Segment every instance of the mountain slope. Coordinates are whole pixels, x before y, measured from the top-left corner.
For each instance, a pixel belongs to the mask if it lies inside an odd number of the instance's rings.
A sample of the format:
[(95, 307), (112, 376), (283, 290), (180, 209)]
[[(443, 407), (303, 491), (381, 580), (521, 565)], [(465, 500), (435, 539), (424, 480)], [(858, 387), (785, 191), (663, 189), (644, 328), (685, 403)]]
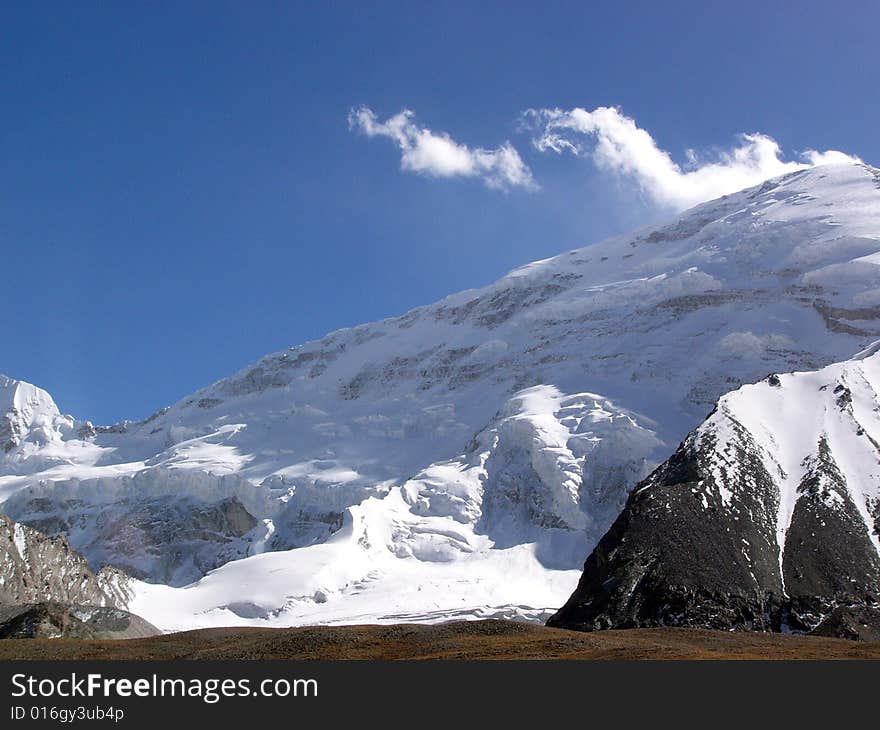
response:
[(842, 611), (880, 629), (880, 342), (850, 360), (815, 371), (772, 376), (722, 397), (712, 415), (684, 441), (674, 455), (635, 489), (624, 511), (588, 558), (581, 581), (566, 605), (550, 620), (550, 625), (583, 629), (676, 625), (773, 630), (821, 631), (824, 621), (840, 622)]
[(0, 605), (14, 605), (31, 604), (49, 601), (60, 603), (107, 607), (124, 607), (130, 598), (128, 577), (109, 567), (104, 569), (97, 575), (92, 572), (85, 558), (73, 550), (64, 536), (50, 538), (24, 525), (15, 522), (0, 514)]
[[(15, 443), (0, 458), (0, 498), (4, 512), (53, 532), (62, 532), (97, 565), (116, 561), (151, 582), (182, 587), (235, 557), (254, 565), (345, 562), (346, 568), (321, 584), (298, 577), (240, 613), (291, 623), (322, 617), (383, 616), (383, 606), (427, 617), (460, 610), (538, 611), (562, 601), (575, 584), (583, 557), (609, 527), (629, 490), (697, 424), (721, 394), (771, 372), (814, 368), (848, 357), (880, 336), (880, 172), (864, 165), (840, 165), (808, 169), (694, 208), (670, 223), (525, 266), (483, 289), (462, 292), (403, 316), (338, 332), (271, 356), (143, 421), (102, 428), (72, 419), (53, 425), (52, 439), (29, 439), (33, 427), (20, 419)], [(209, 624), (247, 593), (231, 583), (213, 601), (203, 591), (185, 625)], [(550, 592), (538, 594), (524, 583), (506, 581), (511, 559)], [(374, 572), (365, 543), (391, 557)], [(202, 579), (201, 586), (237, 572), (234, 562)], [(481, 574), (485, 592), (467, 583), (464, 572)], [(143, 520), (159, 503), (166, 506), (162, 521)], [(239, 521), (223, 517), (233, 502), (244, 508)], [(403, 578), (416, 594), (395, 601)], [(360, 519), (374, 538), (361, 543)], [(325, 596), (320, 605), (302, 597)], [(135, 525), (121, 534), (113, 525)]]

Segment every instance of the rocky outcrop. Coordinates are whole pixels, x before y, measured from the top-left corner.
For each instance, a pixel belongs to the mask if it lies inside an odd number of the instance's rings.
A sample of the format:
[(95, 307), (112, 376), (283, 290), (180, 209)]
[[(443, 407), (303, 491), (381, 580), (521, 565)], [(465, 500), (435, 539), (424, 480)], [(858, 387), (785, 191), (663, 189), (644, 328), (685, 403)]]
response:
[(14, 522), (5, 515), (0, 515), (0, 605), (17, 605), (50, 601), (104, 607), (124, 608), (128, 599), (128, 578), (115, 568), (108, 568), (95, 575), (84, 557), (72, 549), (65, 536), (49, 537), (27, 526)]
[[(583, 630), (676, 625), (719, 629), (740, 628), (768, 630), (779, 629), (782, 587), (772, 525), (768, 520), (752, 519), (740, 520), (740, 514), (767, 515), (766, 498), (772, 501), (773, 485), (760, 463), (750, 460), (755, 487), (749, 498), (731, 512), (723, 508), (721, 499), (700, 488), (705, 473), (700, 469), (701, 449), (689, 441), (681, 446), (674, 456), (635, 489), (623, 511), (588, 558), (578, 588), (566, 604), (548, 621), (548, 625)], [(748, 458), (744, 451), (739, 458)]]
[(838, 606), (814, 629), (810, 633), (814, 635), (874, 642), (880, 642), (880, 613), (875, 606)]
[(158, 635), (160, 631), (143, 619), (121, 609), (103, 606), (74, 606), (51, 602), (9, 606), (0, 606), (0, 639), (45, 638), (65, 638), (95, 640), (142, 638)]
[(709, 419), (684, 442), (672, 457), (635, 488), (620, 516), (587, 559), (580, 583), (568, 602), (549, 620), (548, 625), (582, 630), (658, 626), (697, 626), (711, 628), (809, 632), (852, 638), (873, 636), (880, 625), (880, 557), (875, 520), (880, 472), (878, 441), (880, 434), (880, 357), (874, 348), (868, 355), (815, 372), (776, 376), (725, 396)]
[(34, 497), (29, 491), (22, 491), (4, 504), (4, 509), (18, 520), (48, 535), (69, 535), (93, 567), (115, 565), (133, 577), (174, 585), (183, 585), (198, 579), (211, 570), (231, 560), (247, 556), (255, 541), (263, 536), (257, 528), (262, 526), (235, 496), (207, 503), (196, 496), (180, 496), (170, 500), (164, 496), (150, 496), (131, 489), (109, 502), (95, 504), (71, 486), (61, 484)]

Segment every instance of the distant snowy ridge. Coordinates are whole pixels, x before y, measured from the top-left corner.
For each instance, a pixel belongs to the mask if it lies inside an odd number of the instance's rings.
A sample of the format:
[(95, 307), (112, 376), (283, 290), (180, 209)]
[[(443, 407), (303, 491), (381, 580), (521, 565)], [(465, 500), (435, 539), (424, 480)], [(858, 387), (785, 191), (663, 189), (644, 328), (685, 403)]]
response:
[[(287, 597), (312, 595), (297, 578), (252, 609), (259, 621), (297, 622), (382, 614), (405, 575), (415, 593), (397, 606), (405, 615), (442, 615), (515, 605), (540, 611), (564, 600), (577, 579), (576, 567), (610, 524), (632, 485), (666, 457), (724, 393), (772, 372), (815, 369), (849, 357), (880, 337), (880, 172), (865, 165), (816, 166), (691, 209), (672, 222), (524, 266), (485, 288), (460, 293), (388, 320), (341, 331), (273, 355), (141, 422), (103, 428), (55, 414), (42, 425), (15, 408), (15, 437), (0, 458), (1, 509), (51, 533), (62, 532), (98, 566), (112, 560), (153, 583), (204, 585), (234, 572), (239, 558), (248, 566), (287, 561), (342, 560), (337, 547), (357, 532), (355, 514), (370, 507), (364, 519), (394, 525), (383, 543), (392, 559), (364, 585), (344, 571), (318, 589), (327, 600), (304, 609), (282, 610)], [(553, 589), (543, 597), (492, 566), (513, 556), (528, 556), (523, 574)], [(160, 625), (210, 623), (219, 604), (206, 599), (194, 614)], [(385, 534), (385, 527), (366, 525), (367, 534)]]

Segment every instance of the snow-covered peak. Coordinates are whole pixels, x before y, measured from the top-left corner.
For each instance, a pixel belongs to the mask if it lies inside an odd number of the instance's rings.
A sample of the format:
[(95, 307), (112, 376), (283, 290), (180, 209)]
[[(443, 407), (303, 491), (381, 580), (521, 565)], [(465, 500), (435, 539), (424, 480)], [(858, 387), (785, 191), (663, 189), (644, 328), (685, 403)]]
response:
[[(141, 425), (128, 426), (147, 450), (125, 452), (127, 458), (146, 458), (170, 444), (207, 439), (216, 446), (218, 424), (247, 424), (223, 444), (274, 440), (261, 429), (271, 421), (305, 426), (292, 448), (323, 465), (337, 464), (322, 475), (343, 474), (373, 482), (388, 479), (365, 464), (373, 438), (406, 434), (408, 448), (394, 457), (414, 456), (394, 474), (414, 470), (432, 460), (441, 441), (461, 442), (516, 390), (550, 383), (566, 392), (595, 391), (661, 421), (661, 434), (675, 442), (694, 426), (721, 394), (742, 383), (754, 381), (770, 370), (817, 367), (848, 356), (880, 336), (880, 171), (857, 163), (806, 169), (697, 207), (671, 222), (526, 265), (487, 287), (462, 292), (399, 317), (344, 330), (263, 358), (254, 365), (197, 393)], [(259, 455), (238, 464), (258, 480), (274, 472), (278, 463)], [(254, 455), (247, 445), (234, 453)]]
[(58, 416), (60, 412), (50, 394), (44, 390), (28, 383), (10, 378), (0, 373), (0, 410), (6, 413), (15, 412), (25, 419), (39, 415)]
[(778, 507), (775, 518), (776, 538), (782, 557), (795, 508), (809, 479), (830, 471), (818, 468), (833, 464), (836, 486), (822, 490), (830, 504), (851, 504), (866, 534), (880, 553), (878, 533), (880, 526), (880, 343), (876, 343), (851, 359), (814, 371), (772, 375), (758, 383), (744, 386), (720, 399), (717, 410), (697, 431), (697, 445), (710, 440), (714, 445), (712, 458), (723, 504), (737, 497), (734, 485), (746, 484), (748, 480), (737, 473), (748, 466), (729, 457), (718, 445), (738, 443), (747, 435), (768, 474), (772, 475), (778, 486)]
[(64, 431), (69, 431), (73, 424), (73, 419), (62, 415), (50, 394), (44, 390), (28, 383), (0, 375), (0, 453), (9, 453), (27, 442), (39, 447), (62, 440)]
[[(851, 357), (880, 339), (880, 170), (855, 164), (819, 167), (787, 175), (694, 208), (671, 221), (521, 267), (486, 287), (464, 291), (390, 319), (346, 329), (268, 356), (139, 423), (55, 429), (61, 440), (24, 444), (0, 460), (0, 501), (15, 518), (63, 531), (97, 563), (114, 558), (100, 544), (108, 524), (119, 525), (110, 542), (151, 580), (167, 580), (154, 570), (166, 542), (186, 524), (187, 509), (226, 521), (226, 500), (238, 500), (258, 525), (247, 532), (223, 523), (234, 554), (318, 548), (350, 522), (364, 527), (355, 539), (374, 546), (375, 535), (417, 535), (388, 562), (388, 579), (372, 586), (396, 586), (393, 569), (433, 572), (434, 557), (490, 563), (496, 549), (539, 552), (538, 571), (571, 564), (572, 535), (590, 535), (582, 544), (587, 551), (612, 517), (627, 484), (667, 456), (725, 393), (775, 372), (814, 370)], [(182, 516), (168, 528), (142, 519), (157, 501), (172, 502), (175, 495), (194, 503), (167, 504), (162, 514)], [(199, 571), (231, 554), (212, 540), (199, 540)], [(462, 598), (445, 583), (443, 605)], [(100, 516), (111, 495), (118, 515)], [(332, 548), (309, 552), (331, 560)], [(466, 537), (449, 521), (470, 526)], [(75, 519), (66, 508), (77, 503)]]
[[(480, 350), (466, 353), (471, 363), (493, 350), (497, 356), (509, 351), (511, 341), (500, 333), (534, 326), (536, 322), (589, 315), (622, 306), (635, 312), (688, 297), (704, 297), (709, 303), (735, 298), (740, 290), (755, 288), (781, 289), (815, 303), (817, 311), (835, 331), (859, 329), (849, 322), (869, 319), (860, 309), (880, 305), (877, 274), (880, 266), (880, 170), (860, 163), (825, 165), (771, 179), (758, 186), (701, 205), (682, 214), (677, 220), (525, 265), (484, 288), (465, 291), (392, 319), (337, 331), (324, 338), (279, 352), (179, 403), (173, 410), (206, 406), (206, 402), (290, 386), (304, 370), (309, 378), (319, 378), (326, 372), (343, 374), (337, 363), (350, 351), (365, 356), (401, 348), (425, 360), (438, 337), (447, 333), (462, 346)], [(358, 381), (346, 395), (357, 398), (363, 384)], [(832, 303), (847, 304), (847, 311), (837, 311)]]

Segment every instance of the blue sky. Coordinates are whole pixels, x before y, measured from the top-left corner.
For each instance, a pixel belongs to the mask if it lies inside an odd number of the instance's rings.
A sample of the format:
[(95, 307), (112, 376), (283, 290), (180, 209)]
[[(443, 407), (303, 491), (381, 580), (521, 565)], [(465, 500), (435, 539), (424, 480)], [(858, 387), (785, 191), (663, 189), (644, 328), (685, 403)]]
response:
[[(880, 6), (875, 2), (818, 3), (687, 3), (353, 3), (87, 3), (3, 4), (0, 19), (0, 251), (3, 263), (1, 371), (50, 389), (64, 411), (102, 423), (143, 416), (272, 352), (345, 326), (396, 314), (461, 289), (487, 284), (512, 268), (659, 219), (726, 181), (682, 177), (739, 149), (757, 154), (760, 173), (767, 155), (739, 133), (766, 134), (780, 145), (767, 165), (803, 163), (806, 150), (840, 150), (880, 164), (880, 73), (876, 45)], [(614, 130), (654, 144), (647, 157), (613, 164), (596, 153), (603, 136), (621, 154), (639, 150)], [(520, 176), (514, 175), (499, 150), (514, 150)], [(414, 116), (389, 125), (404, 108)]]

